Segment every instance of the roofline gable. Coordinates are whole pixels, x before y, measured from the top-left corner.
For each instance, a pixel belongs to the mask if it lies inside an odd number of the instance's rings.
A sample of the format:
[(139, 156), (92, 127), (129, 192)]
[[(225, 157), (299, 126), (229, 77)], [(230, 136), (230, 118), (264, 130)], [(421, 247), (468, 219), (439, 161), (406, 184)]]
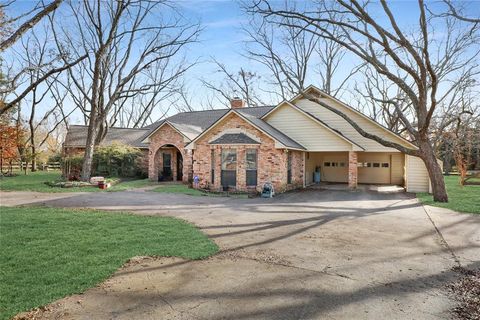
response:
[[(408, 144), (413, 148), (418, 149), (418, 147), (411, 142), (402, 137), (396, 133), (392, 131), (376, 121), (338, 99), (323, 91), (317, 87), (313, 85), (309, 85), (304, 91), (306, 92), (310, 90), (316, 91), (322, 96), (338, 103), (360, 116), (382, 129), (386, 132), (395, 136), (395, 137), (400, 139)], [(303, 94), (300, 93), (288, 101), (293, 104), (293, 102), (299, 98), (303, 98)], [(268, 114), (270, 113), (278, 107), (278, 105), (267, 113)]]
[(235, 114), (258, 130), (260, 131), (269, 137), (279, 145), (279, 148), (282, 148), (296, 150), (305, 151), (305, 150), (288, 147), (279, 141), (274, 137), (256, 125), (246, 117), (239, 112), (238, 113), (235, 109), (231, 109), (224, 115), (216, 121), (209, 127), (206, 129), (199, 135), (189, 143), (186, 147), (192, 147), (195, 142), (202, 137), (219, 123), (222, 121), (231, 114)]
[[(324, 128), (335, 135), (353, 146), (354, 145), (361, 149), (361, 150), (365, 151), (365, 148), (353, 141), (329, 126), (319, 119), (307, 112), (293, 104), (288, 101), (284, 101), (272, 110), (272, 111), (284, 105), (286, 105), (293, 108)], [(267, 116), (266, 114), (262, 119)], [(271, 112), (267, 113), (271, 115)], [(358, 151), (360, 150), (355, 150)]]
[(166, 124), (167, 124), (180, 134), (190, 142), (191, 142), (191, 139), (183, 133), (177, 128), (176, 129), (175, 125), (168, 120), (164, 120), (160, 125), (151, 132), (144, 138), (143, 138), (141, 142), (144, 143), (148, 143), (148, 139), (155, 133), (159, 130)]

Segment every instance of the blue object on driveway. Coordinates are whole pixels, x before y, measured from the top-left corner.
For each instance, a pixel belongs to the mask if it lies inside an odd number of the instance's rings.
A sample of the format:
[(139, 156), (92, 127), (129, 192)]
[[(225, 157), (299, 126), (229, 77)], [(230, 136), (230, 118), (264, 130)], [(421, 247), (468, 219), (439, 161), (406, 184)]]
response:
[(320, 172), (314, 172), (314, 181), (317, 185), (318, 184), (321, 182), (321, 176)]

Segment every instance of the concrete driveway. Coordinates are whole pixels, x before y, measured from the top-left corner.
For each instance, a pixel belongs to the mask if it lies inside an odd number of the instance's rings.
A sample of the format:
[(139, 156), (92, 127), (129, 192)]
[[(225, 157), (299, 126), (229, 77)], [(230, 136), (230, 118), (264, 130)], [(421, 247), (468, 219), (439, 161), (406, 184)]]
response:
[(459, 214), (421, 206), (413, 196), (405, 193), (385, 194), (369, 192), (307, 190), (284, 194), (272, 199), (243, 199), (196, 197), (140, 191), (103, 193), (67, 194), (1, 193), (1, 205), (34, 204), (64, 207), (88, 207), (112, 210), (126, 210), (140, 214), (176, 216), (194, 223), (212, 238), (221, 248), (221, 253), (204, 261), (187, 261), (175, 258), (135, 258), (103, 284), (84, 293), (63, 299), (53, 304), (41, 317), (48, 318), (87, 319), (96, 318), (129, 319), (327, 319), (430, 319), (449, 318), (453, 303), (444, 286), (458, 276), (450, 269), (459, 264), (469, 268), (480, 268), (480, 216)]

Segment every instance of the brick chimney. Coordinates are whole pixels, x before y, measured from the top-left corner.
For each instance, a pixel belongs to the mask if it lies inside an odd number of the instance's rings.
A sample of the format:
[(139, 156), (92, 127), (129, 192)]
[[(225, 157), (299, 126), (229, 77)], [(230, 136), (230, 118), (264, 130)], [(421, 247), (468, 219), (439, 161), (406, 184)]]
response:
[(234, 97), (234, 98), (230, 100), (231, 109), (236, 109), (245, 107), (245, 102), (242, 98), (238, 97)]

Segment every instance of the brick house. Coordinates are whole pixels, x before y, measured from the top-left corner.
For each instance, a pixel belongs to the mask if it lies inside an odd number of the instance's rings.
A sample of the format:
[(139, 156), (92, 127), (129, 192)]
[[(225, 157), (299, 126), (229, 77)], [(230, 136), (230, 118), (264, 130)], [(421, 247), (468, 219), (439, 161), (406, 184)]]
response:
[[(390, 184), (401, 185), (411, 192), (430, 192), (430, 183), (425, 166), (419, 158), (407, 155), (362, 136), (340, 116), (319, 105), (305, 99), (300, 95), (288, 101), (284, 101), (275, 106), (247, 107), (241, 99), (231, 100), (231, 108), (214, 110), (179, 113), (140, 129), (111, 128), (103, 143), (107, 144), (118, 141), (136, 146), (148, 154), (148, 173), (151, 180), (168, 180), (190, 182), (198, 176), (199, 187), (215, 190), (233, 189), (241, 191), (260, 190), (264, 183), (271, 182), (279, 192), (306, 186), (319, 181), (348, 184), (353, 189), (360, 183), (369, 184)], [(416, 146), (361, 113), (310, 85), (307, 91), (316, 94), (324, 102), (346, 114), (365, 130), (411, 148)], [(81, 146), (85, 141), (86, 126), (70, 126), (64, 145), (65, 154), (82, 151)]]

